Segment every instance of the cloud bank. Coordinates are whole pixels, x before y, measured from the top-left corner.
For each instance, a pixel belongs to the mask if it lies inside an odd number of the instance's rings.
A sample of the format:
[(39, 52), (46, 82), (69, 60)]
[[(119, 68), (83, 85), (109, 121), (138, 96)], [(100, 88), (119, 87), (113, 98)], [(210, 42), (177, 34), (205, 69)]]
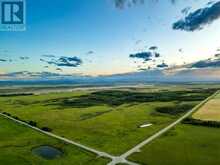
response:
[[(219, 56), (216, 56), (216, 55), (212, 58), (211, 58), (194, 62), (195, 63), (183, 64), (185, 65), (174, 66), (164, 70), (164, 73), (169, 75), (178, 74), (181, 72), (193, 72), (191, 71), (202, 73), (202, 71), (207, 70), (211, 71), (214, 70), (220, 72), (220, 60)], [(204, 72), (204, 76), (208, 76), (207, 77), (210, 75), (206, 75)], [(218, 76), (220, 75), (215, 75)]]
[(207, 25), (212, 23), (216, 20), (220, 18), (220, 1), (213, 4), (210, 5), (212, 6), (206, 6), (205, 8), (201, 8), (195, 11), (190, 13), (184, 18), (174, 23), (172, 28), (175, 30), (193, 31), (200, 30), (204, 28)]
[(10, 79), (14, 80), (19, 79), (42, 79), (46, 78), (44, 79), (50, 78), (61, 77), (61, 75), (56, 73), (48, 72), (33, 72), (25, 71), (21, 71), (19, 72), (15, 72), (0, 74), (0, 80), (6, 79), (4, 80)]
[(195, 63), (190, 66), (192, 68), (213, 68), (220, 67), (220, 59), (217, 59), (213, 60), (210, 59), (201, 61)]

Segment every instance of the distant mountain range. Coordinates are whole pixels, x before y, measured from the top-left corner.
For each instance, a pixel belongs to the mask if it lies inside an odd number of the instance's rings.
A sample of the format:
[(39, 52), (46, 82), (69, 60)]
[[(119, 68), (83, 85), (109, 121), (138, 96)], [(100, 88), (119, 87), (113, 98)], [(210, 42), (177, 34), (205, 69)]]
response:
[(127, 73), (123, 74), (119, 74), (104, 76), (98, 76), (94, 77), (90, 76), (74, 75), (61, 75), (56, 73), (44, 72), (33, 73), (31, 72), (16, 72), (8, 74), (1, 74), (0, 76), (1, 82), (0, 80), (0, 85), (28, 85), (35, 84), (33, 85), (42, 84), (107, 84), (105, 85), (112, 84), (126, 84), (149, 83), (154, 83), (177, 82), (211, 82), (215, 81), (216, 82), (220, 81), (220, 68), (204, 68), (194, 69), (172, 68), (174, 69), (160, 70), (148, 70), (144, 71)]
[(32, 72), (24, 71), (20, 72), (4, 73), (0, 73), (0, 85), (15, 84), (108, 84), (122, 84), (153, 83), (176, 82), (220, 82), (220, 60), (219, 56), (215, 56), (215, 57), (211, 59), (203, 60), (189, 64), (162, 69), (146, 70), (121, 74), (106, 75), (100, 76), (90, 76), (78, 75), (62, 74), (47, 72)]

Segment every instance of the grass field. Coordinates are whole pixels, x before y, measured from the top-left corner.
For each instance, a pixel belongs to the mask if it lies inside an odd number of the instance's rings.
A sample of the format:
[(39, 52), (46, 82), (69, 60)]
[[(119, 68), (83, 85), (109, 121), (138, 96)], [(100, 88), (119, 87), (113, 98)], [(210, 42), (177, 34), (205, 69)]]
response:
[[(132, 161), (137, 162), (144, 165), (161, 165), (159, 164), (168, 165), (203, 165), (215, 165), (220, 164), (220, 158), (219, 160), (220, 150), (220, 143), (218, 143), (220, 136), (220, 128), (214, 128), (216, 127), (215, 123), (206, 123), (200, 122), (201, 118), (197, 121), (198, 120), (193, 120), (192, 116), (187, 119), (187, 122), (183, 121), (183, 122), (167, 132), (160, 137), (149, 144), (144, 146), (141, 150), (141, 152), (131, 155), (128, 159)], [(207, 111), (212, 110), (215, 106), (209, 104), (213, 104), (213, 100), (220, 102), (219, 97), (220, 97), (219, 93), (215, 98), (211, 100), (201, 107), (193, 116), (198, 113), (205, 110)], [(206, 113), (208, 116), (209, 118), (209, 113)]]
[(220, 121), (220, 94), (217, 95), (217, 96), (208, 102), (201, 108), (200, 109), (200, 110), (195, 113), (194, 113), (192, 117), (196, 119), (208, 121)]
[(220, 164), (220, 158), (219, 160), (220, 150), (220, 143), (218, 143), (220, 136), (220, 128), (213, 128), (181, 124), (175, 128), (171, 130), (165, 134), (148, 145), (144, 146), (141, 152), (134, 154), (129, 157), (130, 160), (138, 162), (144, 165), (202, 165), (216, 165)]
[[(28, 128), (17, 124), (2, 117), (0, 117), (0, 164), (3, 165), (42, 165), (86, 165), (90, 164), (93, 165), (104, 165), (109, 161), (101, 158), (96, 158), (96, 155), (90, 154), (92, 153), (85, 152), (71, 145), (68, 145), (61, 142), (52, 138), (46, 136), (32, 130)], [(32, 148), (44, 145), (47, 145), (52, 146), (59, 149), (63, 152), (62, 156), (52, 160), (47, 160), (33, 154), (32, 155)]]
[[(77, 91), (66, 93), (55, 93), (36, 95), (22, 96), (0, 96), (0, 102), (1, 106), (0, 111), (10, 113), (10, 114), (28, 122), (32, 121), (36, 122), (39, 128), (46, 127), (51, 128), (53, 133), (57, 134), (81, 143), (112, 154), (117, 155), (121, 154), (175, 120), (184, 113), (213, 93), (214, 90), (193, 89), (193, 90), (179, 88), (178, 90), (172, 90), (166, 89), (147, 92), (146, 91), (142, 92), (131, 89), (99, 91)], [(139, 126), (147, 123), (152, 123), (152, 126), (145, 128), (139, 128)]]

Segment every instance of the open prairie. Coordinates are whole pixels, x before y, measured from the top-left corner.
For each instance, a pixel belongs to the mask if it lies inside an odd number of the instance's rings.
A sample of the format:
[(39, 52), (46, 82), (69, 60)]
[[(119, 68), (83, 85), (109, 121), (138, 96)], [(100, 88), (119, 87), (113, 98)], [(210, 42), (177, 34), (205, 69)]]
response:
[[(93, 154), (82, 150), (72, 145), (68, 145), (62, 142), (55, 139), (41, 134), (29, 128), (25, 127), (1, 117), (0, 118), (0, 165), (28, 165), (32, 164), (32, 165), (36, 164), (45, 165), (76, 165), (74, 164), (87, 165), (89, 164), (94, 165), (104, 165), (110, 160), (98, 158)], [(59, 149), (62, 153), (62, 155), (53, 159), (48, 160), (36, 155), (32, 153), (32, 149), (40, 146), (44, 146), (44, 145), (53, 147)]]
[[(212, 94), (216, 89), (198, 89), (200, 88), (191, 89), (180, 87), (171, 88), (171, 87), (163, 88), (155, 87), (152, 90), (131, 88), (124, 89), (94, 90), (83, 90), (70, 92), (29, 95), (16, 94), (4, 95), (0, 96), (0, 102), (1, 106), (0, 111), (8, 114), (20, 120), (35, 124), (40, 128), (46, 128), (56, 134), (94, 148), (114, 155), (118, 155), (123, 153), (145, 139), (171, 123), (188, 111), (197, 104)], [(151, 126), (142, 128), (140, 127), (148, 124), (152, 124)]]
[(180, 124), (162, 136), (151, 143), (147, 145), (142, 148), (140, 153), (136, 153), (130, 156), (129, 159), (144, 165), (187, 165), (216, 165), (220, 164), (220, 158), (219, 160), (220, 150), (220, 143), (216, 142), (220, 139), (220, 128), (212, 128), (200, 126), (196, 126), (184, 124)]
[[(217, 111), (219, 103), (219, 94), (217, 94), (201, 107), (193, 114), (181, 122), (181, 123), (165, 133), (163, 135), (152, 142), (142, 147), (140, 152), (132, 154), (128, 159), (137, 163), (145, 165), (157, 165), (161, 164), (166, 165), (186, 165), (184, 164), (193, 165), (203, 165), (220, 164), (220, 158), (219, 160), (220, 151), (220, 147), (219, 143), (215, 143), (220, 139), (220, 127), (219, 123), (216, 119), (220, 116), (216, 112), (214, 116), (212, 111)], [(197, 114), (202, 114), (201, 117)], [(209, 112), (209, 111), (211, 111), (211, 116)], [(195, 116), (199, 116), (197, 119)]]

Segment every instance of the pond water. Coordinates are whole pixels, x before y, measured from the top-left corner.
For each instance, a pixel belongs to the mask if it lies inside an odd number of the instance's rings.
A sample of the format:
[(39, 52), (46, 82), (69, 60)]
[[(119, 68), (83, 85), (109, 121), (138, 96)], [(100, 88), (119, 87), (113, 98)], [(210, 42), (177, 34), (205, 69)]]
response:
[(32, 153), (46, 159), (54, 159), (58, 157), (62, 156), (63, 153), (58, 149), (54, 147), (48, 146), (40, 146), (38, 147), (37, 147), (33, 149), (32, 148)]

